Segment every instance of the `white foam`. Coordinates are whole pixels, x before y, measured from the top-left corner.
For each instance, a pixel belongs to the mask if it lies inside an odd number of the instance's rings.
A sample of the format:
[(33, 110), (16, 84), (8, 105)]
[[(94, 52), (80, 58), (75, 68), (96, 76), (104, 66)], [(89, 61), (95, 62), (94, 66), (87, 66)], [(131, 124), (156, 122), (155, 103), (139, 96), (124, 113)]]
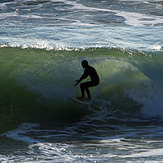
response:
[(155, 45), (150, 48), (153, 50), (163, 50), (163, 46), (157, 45)]
[(116, 15), (121, 16), (122, 16), (126, 19), (125, 22), (127, 24), (133, 26), (143, 26), (150, 25), (150, 26), (152, 25), (153, 26), (157, 24), (163, 24), (163, 17), (159, 16), (155, 16), (143, 14), (133, 12), (129, 12), (114, 10), (116, 13)]
[(146, 116), (149, 117), (158, 117), (163, 118), (163, 99), (162, 88), (157, 88), (151, 81), (147, 81), (149, 82), (144, 83), (140, 84), (140, 87), (141, 87), (142, 84), (145, 86), (143, 88), (134, 87), (132, 88), (126, 88), (125, 92), (128, 96), (133, 98), (136, 101), (141, 104), (143, 104), (143, 107), (141, 109), (141, 113)]
[(34, 127), (40, 126), (38, 124), (28, 123), (24, 123), (20, 125), (17, 129), (9, 131), (1, 135), (1, 136), (5, 136), (11, 139), (12, 139), (25, 142), (28, 143), (39, 143), (40, 141), (33, 139), (27, 136), (23, 135), (24, 134), (28, 132)]
[(73, 2), (71, 1), (59, 0), (59, 2), (64, 2), (66, 4), (74, 6), (70, 9), (75, 10), (92, 11), (101, 11), (105, 12), (114, 13), (119, 16), (124, 17), (126, 19), (125, 22), (127, 25), (136, 26), (140, 26), (153, 25), (151, 26), (158, 24), (163, 23), (163, 17), (161, 16), (155, 16), (144, 14), (133, 12), (122, 11), (118, 10), (114, 10), (99, 8), (85, 6), (80, 3), (78, 3), (74, 1)]
[[(133, 157), (131, 158), (136, 157), (142, 157), (140, 158), (145, 157), (151, 157), (162, 156), (163, 152), (163, 151), (162, 147), (161, 149), (152, 149), (145, 151), (147, 152), (142, 152), (136, 153), (129, 155), (119, 156), (120, 158), (124, 158)], [(144, 150), (146, 150), (145, 148)]]

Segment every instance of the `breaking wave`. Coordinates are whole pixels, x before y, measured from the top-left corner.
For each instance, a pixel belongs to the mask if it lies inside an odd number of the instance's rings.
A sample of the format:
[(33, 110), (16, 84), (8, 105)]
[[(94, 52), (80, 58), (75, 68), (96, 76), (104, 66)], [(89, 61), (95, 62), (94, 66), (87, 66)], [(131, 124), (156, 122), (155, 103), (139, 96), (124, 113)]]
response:
[[(98, 48), (62, 50), (50, 50), (30, 48), (24, 49), (12, 47), (4, 47), (0, 49), (0, 78), (0, 87), (1, 91), (0, 96), (0, 107), (1, 113), (0, 118), (1, 120), (0, 125), (3, 126), (6, 124), (8, 129), (18, 124), (25, 122), (38, 122), (42, 123), (71, 122), (79, 121), (84, 116), (89, 114), (93, 110), (99, 110), (116, 111), (127, 114), (137, 115), (145, 117), (163, 117), (162, 107), (163, 103), (162, 101), (163, 97), (162, 91), (163, 87), (163, 78), (161, 74), (163, 74), (163, 68), (162, 64), (163, 58), (162, 51), (148, 52), (142, 52), (130, 50), (126, 50), (117, 48)], [(91, 91), (94, 101), (90, 106), (79, 105), (70, 100), (70, 96), (79, 96), (80, 92), (79, 87), (73, 87), (74, 81), (80, 77), (83, 71), (80, 62), (86, 58), (92, 66), (96, 68), (101, 79), (100, 85), (91, 89)], [(6, 126), (1, 128), (2, 132), (6, 130)]]

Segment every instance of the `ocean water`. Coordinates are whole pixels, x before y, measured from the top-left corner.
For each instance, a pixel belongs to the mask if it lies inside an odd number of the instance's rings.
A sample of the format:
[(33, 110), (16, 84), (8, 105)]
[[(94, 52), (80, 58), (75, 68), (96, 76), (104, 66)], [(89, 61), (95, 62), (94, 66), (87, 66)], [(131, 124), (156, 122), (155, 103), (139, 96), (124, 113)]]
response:
[[(1, 0), (0, 3), (0, 162), (4, 163), (17, 162), (36, 162), (40, 163), (45, 162), (49, 163), (52, 162), (163, 162), (163, 58), (163, 1), (155, 0), (147, 0), (143, 1), (137, 0), (46, 0)], [(91, 105), (84, 105), (73, 102), (70, 98), (72, 96), (80, 96), (80, 90), (78, 86), (74, 88), (74, 81), (78, 79), (83, 72), (81, 65), (81, 60), (88, 59), (90, 65), (95, 67), (100, 77), (100, 85), (90, 89), (93, 99)]]

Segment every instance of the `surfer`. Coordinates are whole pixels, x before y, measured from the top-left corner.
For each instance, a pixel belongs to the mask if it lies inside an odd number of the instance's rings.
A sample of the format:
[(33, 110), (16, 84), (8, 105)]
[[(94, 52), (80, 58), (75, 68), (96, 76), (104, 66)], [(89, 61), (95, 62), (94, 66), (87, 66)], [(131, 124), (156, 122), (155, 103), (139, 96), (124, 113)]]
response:
[(80, 78), (80, 79), (75, 81), (75, 83), (76, 81), (75, 86), (79, 84), (81, 81), (89, 76), (90, 76), (91, 81), (81, 83), (80, 86), (82, 96), (80, 97), (78, 98), (83, 101), (85, 96), (85, 90), (88, 96), (88, 100), (91, 100), (91, 95), (89, 89), (89, 87), (97, 86), (98, 85), (100, 80), (99, 81), (99, 77), (95, 69), (94, 67), (93, 69), (93, 67), (89, 65), (87, 60), (84, 60), (81, 62), (83, 69), (85, 69), (83, 74)]

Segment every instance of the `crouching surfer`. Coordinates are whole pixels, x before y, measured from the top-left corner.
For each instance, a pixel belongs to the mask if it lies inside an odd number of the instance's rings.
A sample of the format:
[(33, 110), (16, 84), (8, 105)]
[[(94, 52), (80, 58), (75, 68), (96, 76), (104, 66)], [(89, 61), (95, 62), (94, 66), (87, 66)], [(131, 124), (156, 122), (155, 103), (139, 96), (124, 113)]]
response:
[(99, 77), (95, 69), (94, 67), (93, 69), (93, 67), (89, 65), (87, 60), (83, 60), (81, 63), (84, 70), (84, 72), (82, 76), (81, 75), (80, 79), (75, 81), (75, 83), (76, 81), (75, 86), (78, 85), (81, 81), (89, 76), (90, 76), (91, 81), (81, 83), (80, 86), (82, 96), (78, 98), (79, 100), (83, 101), (85, 96), (85, 91), (86, 91), (88, 98), (88, 100), (91, 100), (91, 95), (89, 89), (89, 87), (93, 87), (98, 85), (100, 81), (99, 78)]

